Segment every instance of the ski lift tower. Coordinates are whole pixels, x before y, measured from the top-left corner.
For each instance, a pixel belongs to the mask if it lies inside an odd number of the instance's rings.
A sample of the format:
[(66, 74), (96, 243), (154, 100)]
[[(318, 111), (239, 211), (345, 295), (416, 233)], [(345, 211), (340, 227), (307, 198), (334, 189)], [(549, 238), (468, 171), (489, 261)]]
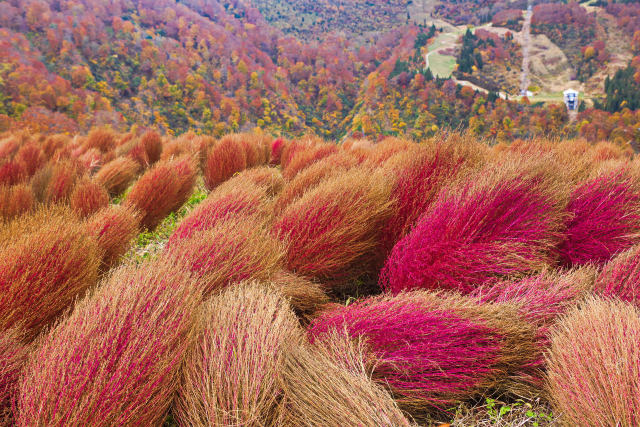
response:
[(566, 89), (563, 93), (564, 102), (569, 112), (575, 112), (578, 110), (579, 100), (579, 92), (572, 89)]

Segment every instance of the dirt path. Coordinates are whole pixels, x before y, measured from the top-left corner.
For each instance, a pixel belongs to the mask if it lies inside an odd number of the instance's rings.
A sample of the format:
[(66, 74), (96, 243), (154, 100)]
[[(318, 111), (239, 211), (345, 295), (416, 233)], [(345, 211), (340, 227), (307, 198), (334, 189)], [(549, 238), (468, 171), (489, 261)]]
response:
[(526, 94), (530, 85), (529, 75), (530, 53), (531, 36), (530, 33), (532, 13), (532, 0), (528, 0), (528, 6), (525, 12), (524, 20), (522, 30), (522, 53), (523, 57), (520, 90), (520, 94)]

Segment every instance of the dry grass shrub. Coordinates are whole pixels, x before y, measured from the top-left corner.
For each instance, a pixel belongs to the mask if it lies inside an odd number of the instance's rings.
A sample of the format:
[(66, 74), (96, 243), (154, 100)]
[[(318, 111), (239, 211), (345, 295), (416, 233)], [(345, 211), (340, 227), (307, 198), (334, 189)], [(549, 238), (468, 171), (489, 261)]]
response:
[(11, 407), (16, 395), (19, 377), (28, 356), (31, 347), (23, 342), (23, 336), (20, 330), (14, 328), (0, 331), (0, 425), (5, 426), (9, 426), (13, 425)]
[(14, 160), (6, 160), (0, 164), (0, 185), (7, 185), (9, 186), (18, 184), (24, 181), (28, 178), (27, 170), (25, 164), (21, 162)]
[(287, 182), (283, 189), (276, 199), (274, 209), (277, 214), (281, 213), (285, 208), (303, 195), (307, 191), (317, 186), (324, 181), (330, 178), (344, 173), (357, 165), (357, 160), (344, 152), (338, 152), (316, 162), (300, 172), (294, 178)]
[(302, 339), (302, 333), (296, 318), (283, 297), (258, 283), (241, 283), (227, 289), (204, 303), (198, 317), (199, 335), (192, 351), (187, 355), (175, 410), (177, 419), (182, 425), (251, 426), (271, 426), (282, 425), (282, 406), (284, 394), (278, 379), (282, 371), (283, 360), (290, 347), (297, 345)]
[(132, 159), (128, 157), (119, 157), (107, 163), (98, 171), (94, 177), (95, 181), (105, 187), (110, 195), (117, 195), (123, 193), (135, 179), (138, 173), (140, 166)]
[[(52, 163), (51, 173), (44, 189), (42, 190), (33, 187), (35, 181), (32, 181), (32, 186), (35, 195), (43, 194), (43, 201), (47, 203), (68, 203), (74, 188), (79, 179), (86, 173), (79, 163), (71, 160), (65, 160)], [(36, 173), (34, 180), (38, 175)]]
[(107, 152), (114, 149), (116, 144), (116, 138), (114, 134), (111, 130), (105, 129), (93, 129), (88, 135), (85, 141), (84, 145), (85, 149), (95, 148), (102, 152)]
[(47, 162), (43, 150), (34, 142), (28, 142), (21, 146), (15, 156), (16, 161), (25, 165), (26, 172), (29, 177), (33, 176), (36, 172), (39, 169)]
[(187, 156), (171, 161), (160, 161), (138, 179), (125, 198), (125, 204), (141, 212), (141, 225), (152, 231), (170, 212), (179, 208), (188, 198), (192, 192), (195, 184), (196, 170), (192, 160)]
[(94, 236), (102, 253), (102, 262), (100, 270), (103, 272), (107, 271), (118, 263), (128, 250), (139, 231), (139, 214), (126, 206), (118, 205), (111, 205), (100, 210), (87, 219), (85, 227), (87, 234)]
[(338, 152), (337, 146), (333, 144), (324, 143), (322, 144), (317, 144), (295, 152), (287, 163), (286, 167), (283, 167), (283, 175), (286, 180), (290, 180), (303, 170), (316, 162)]
[(620, 301), (591, 298), (585, 304), (570, 311), (554, 329), (551, 339), (551, 349), (547, 357), (548, 372), (547, 377), (549, 390), (554, 408), (554, 413), (559, 414), (561, 425), (620, 426), (635, 426), (640, 418), (640, 378), (638, 364), (640, 357), (640, 311), (633, 305)]
[(315, 315), (320, 310), (330, 301), (321, 284), (314, 282), (303, 277), (285, 270), (279, 270), (270, 276), (269, 285), (286, 297), (295, 313), (296, 313), (303, 323), (308, 323)]
[(29, 185), (23, 184), (10, 186), (0, 186), (0, 219), (10, 220), (32, 210), (35, 207), (36, 201)]
[(411, 425), (387, 391), (372, 381), (371, 376), (370, 358), (360, 340), (353, 341), (343, 334), (334, 333), (325, 340), (314, 345), (300, 345), (285, 354), (281, 375), (287, 403), (286, 410), (286, 424), (293, 426), (325, 426), (329, 427), (358, 426), (407, 426)]
[(81, 217), (85, 218), (105, 207), (109, 204), (109, 195), (105, 188), (97, 182), (86, 177), (84, 177), (78, 181), (70, 197), (70, 207)]
[(203, 172), (205, 184), (210, 191), (223, 182), (229, 179), (237, 172), (244, 170), (247, 166), (246, 150), (238, 135), (230, 135), (224, 137), (211, 147), (207, 156)]
[(243, 218), (255, 218), (266, 222), (272, 220), (272, 204), (266, 193), (266, 189), (258, 187), (246, 175), (242, 174), (227, 181), (212, 191), (206, 199), (202, 202), (182, 220), (169, 238), (168, 246), (172, 246), (181, 240), (187, 239), (199, 232), (208, 230), (228, 219)]
[(277, 168), (268, 166), (260, 166), (243, 171), (239, 175), (261, 188), (265, 190), (268, 196), (273, 197), (280, 193), (285, 185), (285, 182), (281, 172)]

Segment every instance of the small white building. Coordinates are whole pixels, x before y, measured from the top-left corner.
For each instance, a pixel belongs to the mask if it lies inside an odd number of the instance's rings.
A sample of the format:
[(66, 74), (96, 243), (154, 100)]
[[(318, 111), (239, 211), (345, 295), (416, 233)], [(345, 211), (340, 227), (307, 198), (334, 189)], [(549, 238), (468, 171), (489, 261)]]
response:
[(572, 89), (568, 89), (563, 92), (564, 103), (569, 111), (577, 111), (579, 102), (579, 92)]

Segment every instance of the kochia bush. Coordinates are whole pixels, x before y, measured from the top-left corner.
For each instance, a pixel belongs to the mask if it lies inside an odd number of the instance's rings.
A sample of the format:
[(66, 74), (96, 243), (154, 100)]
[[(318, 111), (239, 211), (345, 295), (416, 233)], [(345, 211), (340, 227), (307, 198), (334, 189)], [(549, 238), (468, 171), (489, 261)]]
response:
[(636, 245), (628, 250), (619, 254), (606, 264), (598, 276), (595, 283), (595, 288), (596, 292), (603, 296), (620, 299), (638, 305), (640, 302), (640, 245)]
[(194, 233), (192, 237), (180, 240), (174, 245), (168, 246), (163, 253), (163, 257), (183, 269), (192, 272), (199, 280), (199, 285), (207, 295), (214, 291), (240, 281), (251, 279), (266, 280), (277, 271), (282, 270), (285, 251), (283, 245), (275, 237), (271, 236), (265, 226), (264, 221), (249, 217), (245, 218), (240, 217), (221, 221), (211, 228), (202, 232)]
[(493, 388), (505, 387), (511, 374), (532, 356), (534, 329), (517, 319), (515, 308), (510, 306), (480, 305), (470, 299), (418, 291), (392, 296), (371, 297), (346, 306), (339, 306), (320, 315), (311, 325), (310, 334), (313, 340), (322, 340), (333, 331), (345, 331), (354, 338), (364, 339), (372, 355), (377, 358), (372, 377), (390, 388), (401, 406), (410, 411), (443, 410), (461, 400), (467, 399)]
[(610, 170), (606, 170), (578, 187), (572, 193), (568, 208), (571, 218), (567, 225), (567, 237), (561, 247), (562, 261), (568, 265), (580, 265), (588, 263), (603, 264), (616, 254), (623, 251), (640, 242), (640, 187), (624, 165)]
[(356, 169), (328, 179), (306, 193), (298, 200), (286, 207), (273, 226), (273, 232), (287, 244), (287, 268), (304, 276), (335, 281), (342, 281), (357, 277), (364, 273), (371, 273), (378, 255), (377, 250), (380, 226), (390, 213), (389, 190), (381, 174), (365, 169)]
[(133, 160), (127, 157), (119, 157), (104, 165), (95, 175), (94, 180), (104, 186), (111, 195), (118, 195), (125, 191), (133, 181), (134, 181), (139, 169), (139, 165)]
[(12, 418), (11, 407), (17, 392), (19, 376), (27, 359), (30, 347), (23, 342), (23, 337), (19, 329), (0, 330), (0, 425), (6, 426), (13, 425)]
[(619, 301), (593, 298), (581, 307), (577, 307), (564, 317), (554, 330), (551, 339), (551, 348), (547, 360), (548, 369), (547, 382), (555, 413), (560, 414), (562, 423), (568, 425), (611, 425), (630, 426), (637, 425), (640, 418), (640, 377), (638, 373), (638, 361), (640, 357), (640, 311), (633, 305)]
[(225, 290), (222, 294), (214, 296), (203, 304), (198, 320), (199, 334), (196, 345), (186, 358), (176, 409), (178, 419), (185, 425), (209, 425), (213, 426), (248, 425), (279, 425), (282, 417), (280, 403), (283, 397), (283, 392), (278, 379), (282, 369), (282, 360), (289, 347), (297, 344), (303, 337), (298, 322), (287, 303), (281, 296), (258, 283), (242, 283)]
[(210, 149), (206, 159), (203, 173), (206, 186), (210, 190), (230, 178), (235, 173), (244, 170), (247, 166), (247, 161), (246, 154), (243, 144), (235, 137), (229, 136), (222, 139)]
[(155, 228), (169, 213), (177, 209), (187, 200), (193, 189), (195, 181), (196, 170), (190, 159), (185, 158), (171, 161), (160, 161), (144, 174), (138, 180), (127, 195), (124, 203), (141, 212), (141, 225), (151, 230)]
[(84, 178), (78, 181), (70, 197), (70, 207), (81, 217), (86, 217), (109, 205), (109, 196), (105, 188), (98, 183), (88, 178)]
[(102, 253), (102, 262), (101, 269), (103, 272), (108, 270), (119, 262), (120, 258), (126, 253), (138, 232), (139, 226), (139, 214), (126, 206), (116, 205), (111, 205), (100, 210), (87, 219), (85, 227), (87, 234), (94, 236)]
[(70, 211), (60, 208), (53, 208), (40, 211), (20, 218), (0, 229), (0, 330), (19, 326), (25, 329), (25, 334), (31, 338), (35, 336), (72, 305), (75, 299), (96, 283), (101, 254), (95, 239), (88, 234)]
[(542, 164), (522, 169), (522, 164), (517, 163), (510, 165), (504, 165), (499, 169), (490, 169), (471, 175), (454, 187), (443, 189), (429, 210), (420, 217), (412, 231), (397, 243), (388, 258), (381, 274), (381, 285), (392, 292), (415, 288), (438, 289), (452, 289), (467, 293), (476, 287), (496, 277), (535, 272), (555, 263), (557, 246), (562, 241), (566, 201), (562, 186), (548, 176), (548, 172)]
[(193, 280), (189, 275), (163, 264), (153, 263), (138, 268), (125, 267), (118, 270), (94, 292), (78, 303), (73, 312), (39, 341), (36, 349), (26, 366), (21, 380), (17, 406), (16, 422), (17, 426), (50, 425), (81, 425), (102, 426), (125, 425), (160, 425), (165, 418), (178, 384), (181, 364), (195, 337), (194, 320), (201, 297)]

